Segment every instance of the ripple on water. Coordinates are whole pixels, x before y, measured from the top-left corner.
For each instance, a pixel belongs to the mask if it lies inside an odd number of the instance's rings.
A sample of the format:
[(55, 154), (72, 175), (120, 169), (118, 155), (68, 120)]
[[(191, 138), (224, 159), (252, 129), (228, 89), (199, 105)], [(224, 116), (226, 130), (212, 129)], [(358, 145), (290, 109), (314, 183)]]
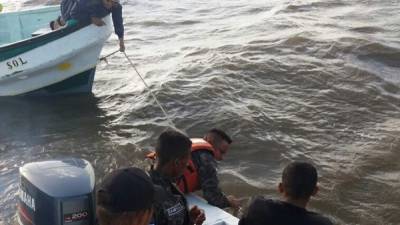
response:
[[(313, 161), (319, 170), (321, 193), (310, 203), (312, 209), (330, 216), (339, 224), (399, 224), (399, 171), (398, 162), (399, 137), (400, 84), (398, 31), (400, 19), (395, 1), (311, 1), (271, 1), (265, 2), (233, 1), (123, 1), (125, 16), (127, 52), (175, 124), (190, 135), (200, 137), (211, 127), (221, 127), (234, 137), (234, 145), (221, 166), (221, 185), (225, 192), (247, 198), (259, 194), (277, 197), (276, 186), (283, 168), (291, 160)], [(18, 183), (18, 167), (26, 162), (62, 157), (84, 157), (94, 165), (98, 182), (107, 173), (118, 167), (134, 165), (144, 168), (148, 165), (142, 160), (145, 152), (153, 147), (155, 138), (169, 125), (146, 87), (127, 65), (123, 55), (117, 53), (109, 62), (98, 66), (93, 96), (50, 99), (0, 100), (0, 224), (15, 224), (15, 195)], [(114, 36), (106, 45), (104, 52), (111, 52), (116, 46), (117, 41)], [(27, 7), (49, 1), (25, 1)]]

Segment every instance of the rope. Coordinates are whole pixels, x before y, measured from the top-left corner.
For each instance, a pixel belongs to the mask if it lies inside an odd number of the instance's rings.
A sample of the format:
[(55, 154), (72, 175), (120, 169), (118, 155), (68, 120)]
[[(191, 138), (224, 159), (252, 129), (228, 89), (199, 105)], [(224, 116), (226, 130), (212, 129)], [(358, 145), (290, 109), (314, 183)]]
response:
[(145, 81), (142, 76), (136, 68), (131, 60), (126, 53), (127, 52), (123, 52), (123, 53), (130, 64), (142, 81), (145, 86), (149, 91), (152, 96), (164, 114), (165, 117), (172, 127), (178, 130), (175, 125), (172, 121), (168, 115), (166, 111), (162, 106), (153, 92), (150, 88)]
[(107, 58), (119, 52), (119, 50), (117, 50), (113, 52), (101, 57), (100, 59), (99, 57), (99, 62), (102, 61), (104, 61), (108, 64)]

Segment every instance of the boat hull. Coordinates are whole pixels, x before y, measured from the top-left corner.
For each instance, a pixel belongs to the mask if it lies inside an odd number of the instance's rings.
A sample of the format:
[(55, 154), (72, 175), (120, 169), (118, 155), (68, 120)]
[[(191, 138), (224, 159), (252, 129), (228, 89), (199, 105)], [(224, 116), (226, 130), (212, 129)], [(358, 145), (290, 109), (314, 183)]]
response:
[(21, 96), (37, 96), (58, 95), (78, 94), (85, 93), (91, 93), (94, 79), (95, 73), (96, 68), (93, 68), (73, 76), (62, 81), (40, 89), (26, 93)]

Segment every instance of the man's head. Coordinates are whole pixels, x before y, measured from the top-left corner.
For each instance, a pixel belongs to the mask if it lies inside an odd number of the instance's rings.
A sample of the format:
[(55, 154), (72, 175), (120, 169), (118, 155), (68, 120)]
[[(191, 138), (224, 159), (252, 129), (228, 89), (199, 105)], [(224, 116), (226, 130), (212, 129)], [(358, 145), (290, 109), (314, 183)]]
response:
[(283, 172), (282, 177), (282, 183), (279, 184), (279, 191), (286, 197), (295, 200), (308, 200), (311, 196), (316, 194), (318, 190), (317, 184), (318, 176), (317, 171), (315, 167), (309, 163), (303, 162), (293, 162), (286, 166)]
[(152, 216), (154, 196), (155, 190), (152, 182), (148, 175), (138, 168), (127, 168), (114, 171), (105, 177), (97, 192), (96, 198), (97, 200), (97, 214), (100, 225), (148, 225)]
[(205, 135), (204, 139), (212, 145), (215, 151), (215, 158), (218, 160), (222, 160), (224, 155), (228, 152), (230, 144), (232, 143), (232, 139), (223, 131), (219, 129), (215, 128), (213, 128)]
[(164, 170), (163, 172), (174, 178), (181, 176), (186, 168), (190, 158), (190, 151), (192, 143), (190, 139), (185, 135), (177, 131), (173, 130), (169, 130), (164, 132), (159, 136), (156, 147), (156, 153), (158, 161), (158, 169)]

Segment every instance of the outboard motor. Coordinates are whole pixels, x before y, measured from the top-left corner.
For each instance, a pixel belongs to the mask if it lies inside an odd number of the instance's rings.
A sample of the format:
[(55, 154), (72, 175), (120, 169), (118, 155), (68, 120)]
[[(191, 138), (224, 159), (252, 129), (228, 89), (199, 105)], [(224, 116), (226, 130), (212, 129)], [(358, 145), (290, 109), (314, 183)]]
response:
[(20, 168), (20, 182), (18, 206), (18, 220), (21, 225), (95, 225), (95, 207), (94, 196), (95, 178), (93, 168), (87, 160), (71, 158), (69, 159), (48, 161), (29, 163)]

